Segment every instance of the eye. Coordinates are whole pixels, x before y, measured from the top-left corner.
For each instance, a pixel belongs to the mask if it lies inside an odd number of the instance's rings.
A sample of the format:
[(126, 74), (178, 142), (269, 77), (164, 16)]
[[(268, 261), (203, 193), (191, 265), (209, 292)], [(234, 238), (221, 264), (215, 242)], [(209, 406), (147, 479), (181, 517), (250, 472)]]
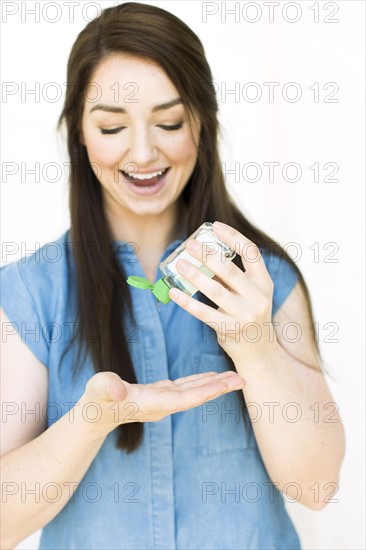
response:
[(159, 125), (159, 127), (167, 131), (174, 131), (179, 129), (183, 126), (183, 122), (182, 122), (175, 125), (169, 126)]
[[(169, 126), (164, 125), (160, 125), (158, 126), (166, 131), (174, 131), (178, 130), (183, 126), (183, 122), (177, 124)], [(118, 133), (126, 127), (119, 127), (117, 128), (111, 129), (109, 130), (100, 128), (101, 135), (102, 134), (114, 134)]]
[(118, 127), (120, 128), (111, 129), (109, 130), (100, 128), (101, 135), (102, 134), (115, 134), (119, 132), (121, 130), (125, 128), (123, 127)]

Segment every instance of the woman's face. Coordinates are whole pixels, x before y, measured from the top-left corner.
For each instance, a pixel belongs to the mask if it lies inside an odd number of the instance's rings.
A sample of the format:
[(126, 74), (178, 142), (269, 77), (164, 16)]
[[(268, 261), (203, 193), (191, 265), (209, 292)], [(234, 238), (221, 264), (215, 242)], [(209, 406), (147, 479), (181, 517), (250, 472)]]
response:
[[(200, 124), (196, 117), (192, 129), (189, 126), (188, 116), (182, 104), (178, 102), (171, 106), (165, 105), (180, 99), (177, 90), (161, 68), (153, 62), (126, 55), (117, 55), (109, 58), (102, 62), (94, 73), (86, 95), (83, 112), (81, 142), (85, 145), (92, 168), (102, 186), (107, 213), (119, 216), (125, 214), (140, 216), (159, 215), (174, 204), (180, 195), (192, 173), (197, 159), (197, 144), (199, 140)], [(150, 179), (150, 175), (168, 168), (167, 174)], [(131, 175), (141, 177), (133, 180)]]

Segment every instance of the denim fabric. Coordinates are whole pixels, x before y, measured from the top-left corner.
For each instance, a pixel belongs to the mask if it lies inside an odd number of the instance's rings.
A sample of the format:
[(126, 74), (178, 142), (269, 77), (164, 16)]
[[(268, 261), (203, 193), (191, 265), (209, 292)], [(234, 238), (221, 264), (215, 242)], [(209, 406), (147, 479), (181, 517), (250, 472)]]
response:
[[(231, 392), (193, 409), (171, 415), (158, 422), (146, 423), (143, 444), (137, 451), (129, 455), (115, 447), (116, 431), (109, 434), (72, 498), (59, 514), (43, 529), (40, 546), (41, 550), (142, 549), (186, 550), (191, 549), (299, 549), (300, 545), (297, 534), (285, 508), (282, 496), (269, 479), (258, 449), (251, 423), (243, 420), (241, 412), (240, 392)], [(90, 360), (86, 361), (76, 383), (70, 377), (76, 350), (72, 347), (60, 364), (60, 358), (76, 320), (74, 267), (69, 280), (66, 259), (70, 252), (68, 230), (54, 243), (48, 243), (33, 254), (1, 268), (2, 289), (1, 306), (30, 349), (49, 370), (49, 386), (47, 420), (48, 427), (69, 410), (83, 395), (86, 382), (94, 373)], [(144, 384), (213, 370), (219, 372), (229, 369), (226, 358), (213, 330), (183, 310), (172, 301), (158, 309), (155, 298), (150, 291), (130, 287), (136, 324), (126, 323), (128, 342), (138, 382)], [(281, 259), (263, 254), (267, 268), (274, 282), (273, 316), (296, 283), (297, 276), (293, 269)], [(120, 242), (114, 243), (126, 275), (144, 275), (132, 244)], [(171, 242), (162, 256), (161, 261), (181, 243), (183, 239)]]

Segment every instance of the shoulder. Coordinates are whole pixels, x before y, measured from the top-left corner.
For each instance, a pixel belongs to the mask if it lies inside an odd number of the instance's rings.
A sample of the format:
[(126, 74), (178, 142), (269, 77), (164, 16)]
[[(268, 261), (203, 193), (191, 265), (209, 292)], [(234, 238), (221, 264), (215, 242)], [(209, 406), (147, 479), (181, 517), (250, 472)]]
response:
[(1, 307), (9, 319), (15, 331), (22, 335), (22, 341), (27, 343), (41, 361), (46, 365), (48, 348), (47, 341), (43, 341), (44, 327), (48, 327), (57, 317), (59, 313), (63, 308), (68, 280), (68, 273), (67, 260), (69, 253), (69, 231), (65, 231), (56, 241), (47, 243), (32, 253), (25, 256), (18, 260), (4, 265), (0, 267), (1, 289)]
[(300, 276), (298, 268), (290, 261), (284, 257), (267, 250), (261, 249), (262, 256), (269, 274), (274, 284), (272, 316), (277, 312), (295, 286), (296, 282), (299, 280)]
[(47, 291), (59, 284), (67, 275), (67, 258), (70, 254), (69, 239), (68, 241), (69, 229), (56, 240), (45, 244), (30, 254), (29, 252), (18, 260), (1, 266), (0, 271), (3, 292), (19, 291), (19, 286), (24, 286), (30, 294), (35, 294), (38, 290), (38, 294), (46, 295)]

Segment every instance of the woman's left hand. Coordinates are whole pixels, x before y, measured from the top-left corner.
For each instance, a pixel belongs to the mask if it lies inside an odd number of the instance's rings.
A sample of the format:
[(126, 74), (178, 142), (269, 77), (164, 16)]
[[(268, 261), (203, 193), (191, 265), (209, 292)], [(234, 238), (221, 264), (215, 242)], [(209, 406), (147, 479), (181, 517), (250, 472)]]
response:
[(261, 254), (256, 245), (229, 225), (224, 224), (222, 229), (215, 222), (213, 228), (217, 236), (240, 255), (245, 273), (229, 260), (214, 246), (209, 250), (208, 244), (192, 239), (188, 240), (186, 248), (190, 255), (202, 261), (219, 280), (212, 279), (186, 260), (179, 260), (176, 265), (178, 272), (219, 307), (215, 309), (176, 289), (171, 289), (168, 294), (177, 304), (195, 317), (208, 325), (216, 331), (218, 342), (236, 364), (247, 365), (263, 361), (264, 357), (270, 353), (270, 344), (276, 342), (271, 319), (273, 288), (273, 282), (267, 270)]

